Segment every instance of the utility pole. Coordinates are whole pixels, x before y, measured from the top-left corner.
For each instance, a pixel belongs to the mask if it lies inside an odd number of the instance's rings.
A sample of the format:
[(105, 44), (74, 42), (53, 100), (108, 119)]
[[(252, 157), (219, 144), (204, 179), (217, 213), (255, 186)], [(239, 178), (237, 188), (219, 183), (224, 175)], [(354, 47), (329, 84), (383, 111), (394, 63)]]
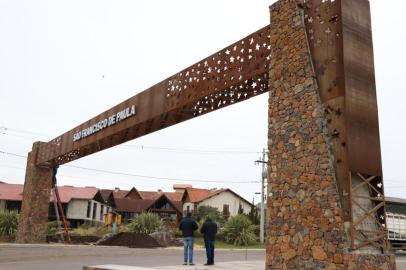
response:
[(266, 178), (267, 180), (267, 171), (266, 167), (267, 161), (265, 160), (266, 156), (266, 151), (264, 148), (262, 154), (262, 159), (256, 161), (257, 164), (262, 163), (261, 183), (261, 200), (260, 219), (260, 243), (264, 243), (264, 239), (265, 211), (265, 204), (264, 206), (265, 196), (264, 192), (265, 190), (265, 184), (264, 182)]

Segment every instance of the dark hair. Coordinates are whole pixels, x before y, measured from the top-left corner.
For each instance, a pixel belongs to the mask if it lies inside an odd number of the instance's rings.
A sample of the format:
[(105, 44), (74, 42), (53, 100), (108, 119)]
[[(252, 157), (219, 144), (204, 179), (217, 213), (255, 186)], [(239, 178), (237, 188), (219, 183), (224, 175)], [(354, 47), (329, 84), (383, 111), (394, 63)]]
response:
[(187, 217), (191, 217), (192, 216), (191, 212), (188, 212), (186, 215)]

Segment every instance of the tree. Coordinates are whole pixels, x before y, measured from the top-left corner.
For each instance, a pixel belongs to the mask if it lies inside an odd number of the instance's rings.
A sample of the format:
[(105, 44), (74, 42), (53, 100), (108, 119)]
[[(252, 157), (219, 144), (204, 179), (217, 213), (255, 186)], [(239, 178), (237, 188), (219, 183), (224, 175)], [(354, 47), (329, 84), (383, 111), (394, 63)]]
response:
[(217, 208), (209, 206), (199, 206), (198, 210), (197, 219), (199, 222), (203, 222), (207, 217), (210, 217), (212, 220), (221, 225), (224, 224), (225, 220), (222, 214)]
[(253, 224), (255, 225), (259, 225), (260, 223), (260, 215), (257, 207), (253, 206), (251, 209), (250, 214), (249, 212), (248, 216)]

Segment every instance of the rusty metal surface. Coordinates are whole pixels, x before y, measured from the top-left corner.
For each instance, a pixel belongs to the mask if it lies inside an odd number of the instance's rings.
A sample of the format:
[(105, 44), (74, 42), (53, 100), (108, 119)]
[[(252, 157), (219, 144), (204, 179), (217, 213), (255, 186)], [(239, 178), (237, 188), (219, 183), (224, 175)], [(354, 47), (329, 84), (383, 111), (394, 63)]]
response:
[(353, 172), (349, 174), (349, 180), (351, 185), (350, 194), (350, 198), (353, 221), (351, 225), (351, 248), (354, 250), (362, 250), (371, 251), (372, 248), (378, 251), (382, 250), (387, 251), (391, 248), (388, 239), (387, 224), (386, 224), (384, 188), (383, 181), (380, 176), (371, 176)]
[(345, 89), (344, 78), (342, 25), (341, 14), (341, 1), (332, 1), (308, 0), (304, 2), (305, 24), (314, 67), (318, 84), (318, 87), (321, 100), (325, 107), (325, 112), (331, 145), (334, 156), (334, 164), (336, 179), (345, 220), (347, 221), (351, 220), (350, 207), (350, 202), (348, 196), (350, 189), (348, 178), (349, 165), (348, 146), (346, 131)]
[[(352, 227), (351, 242), (353, 249), (363, 248), (367, 246), (373, 246), (386, 249), (385, 232), (385, 213), (379, 135), (379, 130), (375, 83), (370, 10), (368, 0), (337, 0), (333, 1), (303, 0), (306, 29), (318, 84), (320, 97), (325, 107), (327, 122), (334, 159), (335, 173), (345, 221), (349, 221)], [(353, 192), (361, 192), (360, 187), (353, 185), (352, 172), (357, 172), (357, 176), (363, 181), (366, 194), (362, 199)], [(378, 229), (367, 232), (363, 227), (368, 226), (364, 223), (374, 223)], [(363, 200), (364, 204), (370, 203), (372, 212), (362, 208), (359, 200)], [(372, 180), (368, 177), (373, 175)]]
[(381, 158), (377, 104), (374, 68), (373, 47), (372, 38), (370, 8), (368, 0), (342, 0), (343, 33), (345, 78), (345, 92), (346, 120), (348, 147), (349, 162), (350, 170), (370, 175), (382, 176)]
[[(268, 91), (268, 66), (270, 54), (269, 35), (269, 25), (197, 63), (108, 110), (41, 146), (37, 159), (36, 165), (54, 166), (63, 164), (161, 129), (247, 99)], [(136, 114), (87, 137), (74, 141), (74, 134), (134, 105), (136, 109)]]
[(332, 148), (335, 157), (334, 164), (336, 172), (337, 184), (339, 188), (346, 220), (350, 220), (348, 194), (351, 187), (349, 183), (348, 172), (353, 171), (361, 172), (365, 174), (382, 176), (377, 108), (375, 86), (371, 29), (371, 21), (368, 0), (352, 0), (330, 1), (308, 0), (304, 2), (306, 28), (320, 92), (320, 97), (326, 108), (327, 125), (329, 130)]

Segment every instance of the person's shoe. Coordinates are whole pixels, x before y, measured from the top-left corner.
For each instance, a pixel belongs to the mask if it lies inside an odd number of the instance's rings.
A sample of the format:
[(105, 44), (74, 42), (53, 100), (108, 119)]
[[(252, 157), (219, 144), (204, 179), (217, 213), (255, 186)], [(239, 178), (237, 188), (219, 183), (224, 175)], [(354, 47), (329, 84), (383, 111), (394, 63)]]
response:
[(190, 266), (194, 266), (196, 264), (192, 263), (189, 263)]
[(183, 265), (187, 265), (187, 262), (184, 262)]

